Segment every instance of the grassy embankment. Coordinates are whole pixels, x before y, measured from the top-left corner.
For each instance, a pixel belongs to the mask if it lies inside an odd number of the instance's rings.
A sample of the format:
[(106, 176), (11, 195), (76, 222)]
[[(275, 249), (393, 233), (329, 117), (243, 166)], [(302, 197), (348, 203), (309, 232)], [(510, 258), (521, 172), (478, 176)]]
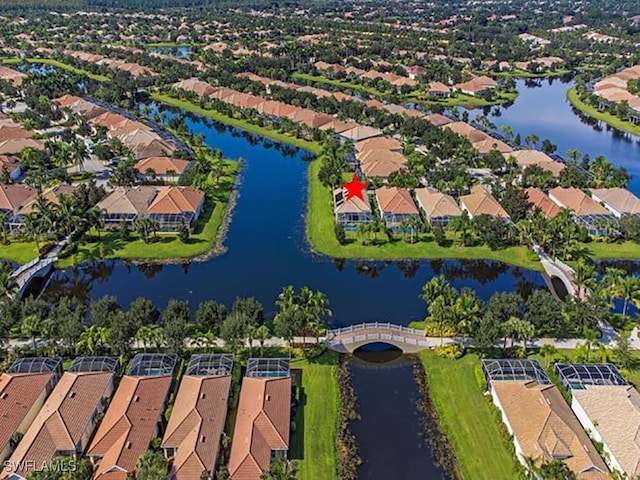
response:
[(335, 480), (337, 473), (336, 435), (339, 403), (339, 393), (336, 375), (338, 360), (338, 354), (331, 352), (327, 352), (320, 356), (309, 360), (293, 360), (290, 368), (302, 370), (302, 391), (298, 410), (294, 418), (295, 430), (292, 435), (290, 458), (296, 460), (299, 480)]
[(562, 69), (537, 73), (533, 73), (522, 69), (514, 68), (514, 70), (497, 72), (493, 71), (476, 71), (475, 73), (479, 75), (486, 75), (492, 77), (505, 78), (509, 78), (509, 77), (517, 79), (522, 78), (524, 79), (529, 78), (550, 78), (561, 77), (572, 73), (572, 71), (568, 69)]
[(255, 125), (246, 120), (239, 118), (230, 117), (213, 110), (203, 108), (190, 102), (159, 93), (152, 93), (151, 98), (156, 101), (164, 103), (168, 105), (183, 109), (189, 112), (218, 121), (231, 126), (237, 127), (260, 136), (270, 138), (276, 141), (287, 144), (316, 153), (320, 151), (321, 146), (319, 143), (297, 138), (293, 136), (270, 127)]
[(86, 76), (100, 82), (105, 82), (109, 80), (109, 78), (103, 75), (95, 74), (89, 72), (67, 64), (54, 59), (42, 58), (24, 58), (13, 57), (9, 58), (4, 58), (0, 59), (1, 63), (11, 65), (20, 64), (24, 62), (38, 64), (51, 65), (51, 66)]
[(510, 480), (514, 478), (516, 464), (501, 435), (497, 421), (488, 402), (484, 397), (474, 377), (474, 367), (479, 360), (476, 354), (468, 354), (457, 361), (438, 357), (430, 351), (423, 351), (418, 355), (426, 370), (431, 394), (440, 421), (452, 444), (463, 480)]
[(212, 193), (205, 202), (205, 208), (197, 222), (194, 231), (186, 243), (182, 242), (176, 234), (158, 234), (150, 243), (146, 243), (133, 231), (129, 240), (124, 240), (120, 238), (119, 232), (107, 232), (93, 242), (81, 242), (76, 251), (60, 261), (62, 266), (82, 263), (97, 259), (110, 259), (115, 258), (139, 260), (166, 260), (185, 259), (207, 254), (215, 247), (219, 230), (223, 220), (225, 210), (235, 183), (240, 167), (237, 162), (230, 160), (224, 160), (224, 172), (216, 185), (212, 179), (208, 191)]
[[(514, 100), (517, 96), (517, 92), (502, 93), (498, 93), (493, 100), (489, 101), (483, 98), (459, 93), (447, 98), (432, 98), (417, 90), (408, 95), (408, 99), (418, 102), (428, 108), (436, 106), (445, 107), (461, 106), (468, 107), (481, 107), (499, 104)], [(359, 92), (365, 94), (371, 95), (377, 98), (382, 99), (390, 96), (393, 92), (389, 91), (383, 92), (371, 87), (351, 82), (327, 78), (327, 77), (301, 73), (294, 73), (292, 79), (327, 85)]]
[(636, 125), (631, 122), (624, 121), (609, 113), (600, 111), (596, 108), (589, 105), (582, 101), (579, 97), (576, 88), (572, 87), (566, 92), (567, 100), (577, 109), (583, 113), (597, 120), (601, 121), (614, 128), (640, 137), (640, 125)]
[(331, 198), (329, 189), (321, 184), (317, 175), (320, 164), (316, 161), (309, 166), (309, 197), (307, 235), (313, 249), (319, 252), (330, 256), (343, 258), (386, 259), (436, 259), (440, 258), (459, 259), (488, 259), (497, 260), (534, 270), (540, 271), (542, 267), (536, 257), (532, 255), (526, 247), (514, 247), (493, 251), (485, 246), (470, 247), (440, 246), (434, 241), (423, 241), (410, 244), (399, 238), (393, 241), (380, 245), (363, 245), (351, 239), (348, 245), (340, 245), (335, 237)]

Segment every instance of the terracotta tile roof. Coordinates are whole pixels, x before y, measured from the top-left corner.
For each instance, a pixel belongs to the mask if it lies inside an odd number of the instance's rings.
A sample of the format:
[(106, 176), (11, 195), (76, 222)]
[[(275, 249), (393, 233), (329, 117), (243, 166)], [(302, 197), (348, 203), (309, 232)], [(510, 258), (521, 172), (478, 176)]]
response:
[(376, 137), (360, 141), (355, 143), (355, 148), (357, 152), (364, 152), (374, 150), (379, 150), (402, 151), (403, 149), (402, 143), (393, 137), (384, 136), (382, 137)]
[(427, 92), (442, 93), (450, 93), (451, 89), (446, 85), (440, 82), (432, 82), (428, 85)]
[(549, 191), (549, 197), (560, 206), (570, 209), (578, 216), (595, 215), (610, 215), (609, 211), (598, 203), (586, 195), (583, 191), (573, 187), (568, 188), (557, 187)]
[(201, 81), (196, 78), (191, 78), (183, 80), (172, 85), (172, 88), (181, 89), (193, 92), (200, 96), (207, 96), (213, 94), (217, 88), (205, 82)]
[[(47, 202), (55, 205), (59, 205), (61, 196), (65, 196), (69, 197), (73, 196), (78, 189), (78, 187), (74, 185), (64, 184), (60, 184), (53, 187), (47, 188), (42, 192), (42, 196)], [(27, 214), (36, 210), (36, 197), (35, 197), (20, 207), (19, 214)]]
[(407, 161), (406, 157), (398, 151), (394, 151), (383, 149), (372, 149), (361, 152), (356, 154), (357, 159), (363, 164), (378, 161), (388, 161), (402, 165), (406, 165)]
[(561, 457), (567, 466), (575, 475), (577, 479), (600, 479), (604, 480), (609, 478), (607, 467), (556, 386), (552, 385), (541, 385), (534, 381), (520, 381), (502, 380), (492, 382), (492, 388), (497, 396), (508, 421), (514, 431), (514, 435), (525, 456), (546, 461)]
[(37, 194), (37, 190), (31, 187), (14, 184), (2, 184), (0, 187), (0, 211), (6, 210), (16, 213), (21, 208), (35, 198)]
[(116, 125), (128, 119), (119, 113), (108, 111), (92, 119), (91, 123), (101, 125), (109, 129), (113, 128)]
[(289, 445), (290, 417), (291, 377), (281, 378), (267, 378), (245, 377), (242, 384), (229, 462), (229, 472), (231, 480), (261, 480), (263, 473), (268, 470), (270, 463), (272, 450), (287, 450)]
[(640, 474), (640, 394), (633, 386), (625, 386), (585, 385), (585, 389), (576, 389), (572, 390), (573, 397), (581, 406), (610, 450), (629, 478), (637, 478)]
[(504, 155), (507, 158), (513, 156), (515, 159), (517, 164), (523, 169), (531, 165), (535, 165), (545, 170), (549, 171), (557, 177), (565, 169), (565, 165), (554, 160), (546, 154), (540, 151), (531, 149), (524, 149), (522, 150), (515, 150)]
[(377, 202), (384, 213), (405, 214), (419, 214), (418, 210), (410, 195), (409, 190), (395, 187), (382, 187), (375, 190)]
[(171, 478), (178, 480), (199, 479), (201, 474), (206, 470), (211, 472), (215, 471), (214, 465), (218, 456), (220, 442), (226, 419), (228, 400), (231, 383), (231, 375), (217, 376), (198, 376), (186, 375), (182, 379), (162, 443), (162, 448), (176, 448), (177, 450), (171, 469)]
[(356, 197), (352, 197), (348, 200), (346, 200), (347, 194), (347, 190), (343, 188), (333, 190), (334, 208), (335, 213), (352, 213), (371, 212), (370, 200), (366, 191), (362, 191), (363, 199)]
[(191, 161), (170, 157), (150, 157), (140, 160), (136, 163), (134, 168), (141, 174), (145, 174), (148, 169), (152, 169), (157, 175), (165, 175), (170, 171), (174, 172), (178, 175), (183, 174), (191, 164)]
[(443, 126), (453, 122), (451, 119), (441, 114), (435, 113), (434, 113), (427, 116), (427, 120), (431, 123), (437, 127)]
[(370, 138), (380, 136), (384, 133), (382, 131), (376, 128), (367, 126), (360, 125), (352, 129), (343, 132), (339, 135), (352, 140), (356, 142)]
[(109, 372), (85, 372), (81, 373), (65, 372), (10, 458), (13, 464), (23, 466), (15, 471), (25, 478), (31, 470), (33, 465), (41, 465), (51, 460), (57, 452), (68, 452), (77, 451), (77, 447), (86, 433), (92, 433), (91, 421), (96, 411), (100, 410), (103, 399), (108, 397), (112, 386), (113, 374)]
[(526, 189), (530, 208), (532, 210), (536, 208), (540, 209), (545, 216), (549, 218), (555, 217), (560, 211), (560, 207), (549, 198), (541, 189), (534, 187), (530, 187)]
[(415, 190), (415, 193), (418, 205), (423, 209), (427, 217), (427, 218), (450, 217), (460, 216), (463, 213), (453, 197), (450, 196), (433, 189), (427, 188), (420, 188)]
[(22, 152), (25, 148), (29, 147), (38, 150), (44, 150), (44, 142), (41, 140), (37, 140), (29, 138), (12, 138), (1, 142), (0, 145), (0, 154), (18, 154)]
[(280, 102), (268, 100), (255, 107), (257, 112), (268, 115), (279, 117), (286, 117), (292, 114), (297, 111), (297, 107)]
[(611, 188), (609, 189), (591, 189), (592, 194), (594, 199), (602, 202), (620, 214), (640, 214), (640, 199), (635, 195), (629, 191), (623, 188)]
[(481, 186), (475, 186), (472, 189), (470, 194), (460, 197), (461, 204), (469, 213), (472, 218), (483, 214), (503, 218), (509, 218), (509, 216), (495, 198)]
[(0, 78), (7, 81), (11, 83), (16, 87), (19, 87), (22, 83), (22, 82), (27, 76), (26, 74), (5, 66), (0, 66)]
[(124, 375), (105, 415), (87, 452), (88, 456), (101, 459), (94, 473), (94, 480), (127, 479), (127, 474), (135, 471), (137, 461), (147, 449), (156, 432), (172, 380), (171, 374), (152, 377), (144, 377)]
[(109, 214), (125, 214), (127, 213), (140, 215), (144, 213), (153, 200), (157, 193), (156, 188), (151, 186), (138, 186), (134, 187), (119, 187), (110, 193), (97, 204), (97, 208)]
[(0, 377), (0, 416), (2, 428), (0, 428), (0, 451), (4, 450), (8, 444), (11, 438), (25, 419), (25, 417), (34, 406), (41, 395), (47, 390), (49, 383), (52, 379), (52, 373), (16, 374), (11, 374), (3, 373)]
[(358, 126), (358, 124), (354, 122), (344, 122), (337, 119), (333, 119), (332, 121), (325, 124), (319, 127), (320, 130), (332, 130), (336, 133), (341, 133), (345, 131), (350, 130)]
[(185, 212), (195, 212), (204, 200), (205, 193), (190, 187), (182, 186), (166, 186), (159, 189), (157, 194), (147, 209), (147, 213), (162, 214), (179, 214)]

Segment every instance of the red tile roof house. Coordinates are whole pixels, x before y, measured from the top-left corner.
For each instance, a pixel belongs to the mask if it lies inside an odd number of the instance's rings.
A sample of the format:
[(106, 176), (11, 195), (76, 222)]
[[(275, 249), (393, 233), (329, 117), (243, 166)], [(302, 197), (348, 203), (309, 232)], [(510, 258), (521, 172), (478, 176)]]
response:
[(366, 191), (363, 191), (363, 198), (362, 200), (357, 197), (353, 197), (347, 200), (347, 192), (345, 188), (340, 188), (333, 191), (333, 197), (335, 221), (344, 226), (345, 230), (350, 231), (356, 231), (358, 224), (369, 223), (373, 221), (373, 216), (369, 197)]
[(605, 188), (601, 189), (591, 189), (592, 199), (601, 203), (612, 213), (618, 218), (622, 217), (624, 215), (636, 215), (640, 214), (640, 199), (632, 193), (625, 189), (621, 188)]
[(538, 208), (546, 218), (554, 218), (562, 209), (546, 195), (541, 189), (534, 187), (530, 187), (525, 190), (528, 197), (529, 208), (532, 211)]
[(5, 185), (7, 184), (0, 184), (0, 212), (7, 215), (10, 230), (15, 230), (21, 228), (21, 223), (18, 218), (20, 209), (35, 199), (37, 195), (37, 190), (31, 187), (15, 184)]
[(148, 449), (151, 442), (159, 433), (159, 427), (170, 389), (177, 358), (176, 354), (138, 354), (134, 358), (127, 374), (123, 377), (100, 425), (87, 451), (87, 455), (95, 467), (93, 480), (128, 480), (135, 472), (138, 460)]
[[(47, 397), (57, 382), (62, 372), (61, 368), (62, 360), (58, 358), (20, 358), (13, 363), (7, 371), (0, 376), (0, 416), (2, 428), (0, 428), (0, 461), (4, 461), (11, 455), (13, 448), (11, 438), (16, 433), (24, 434), (30, 426), (43, 405)], [(3, 470), (3, 477), (7, 471)]]
[(433, 227), (437, 225), (446, 228), (452, 218), (458, 217), (462, 215), (462, 211), (456, 202), (454, 198), (431, 188), (421, 188), (415, 190), (416, 200), (418, 205), (422, 210), (430, 226)]
[(391, 228), (397, 231), (401, 230), (400, 224), (414, 217), (419, 217), (419, 212), (411, 196), (409, 190), (395, 187), (383, 187), (376, 189), (375, 194), (380, 214), (386, 227)]
[(192, 355), (189, 365), (180, 385), (162, 443), (165, 454), (171, 461), (169, 476), (170, 480), (199, 480), (204, 472), (210, 472), (209, 478), (216, 470), (216, 462), (226, 420), (233, 363), (233, 356), (229, 354)]
[(585, 227), (591, 235), (606, 235), (608, 234), (597, 225), (599, 220), (608, 221), (615, 221), (616, 217), (611, 212), (594, 200), (586, 195), (583, 191), (573, 187), (569, 188), (556, 187), (550, 190), (548, 194), (550, 199), (556, 203), (560, 207), (567, 208), (573, 212), (576, 223)]
[(229, 474), (231, 480), (261, 480), (264, 473), (268, 471), (272, 459), (286, 456), (289, 447), (292, 379), (290, 378), (288, 359), (262, 359), (254, 358), (249, 360), (247, 371), (242, 383), (229, 461)]
[(83, 454), (87, 446), (106, 404), (114, 390), (114, 379), (119, 363), (118, 358), (108, 357), (77, 357), (69, 369), (64, 373), (10, 458), (11, 480), (27, 478), (32, 471), (41, 470), (57, 455), (67, 455), (77, 458)]
[(185, 186), (168, 186), (166, 187), (161, 187), (152, 202), (147, 208), (146, 212), (146, 216), (158, 222), (160, 227), (159, 232), (175, 232), (179, 230), (183, 224), (192, 229), (204, 208), (205, 196), (204, 192)]
[(193, 162), (187, 160), (163, 156), (158, 157), (150, 157), (140, 160), (135, 164), (134, 168), (138, 173), (139, 178), (146, 181), (150, 181), (161, 180), (165, 182), (177, 182), (187, 170), (193, 166)]

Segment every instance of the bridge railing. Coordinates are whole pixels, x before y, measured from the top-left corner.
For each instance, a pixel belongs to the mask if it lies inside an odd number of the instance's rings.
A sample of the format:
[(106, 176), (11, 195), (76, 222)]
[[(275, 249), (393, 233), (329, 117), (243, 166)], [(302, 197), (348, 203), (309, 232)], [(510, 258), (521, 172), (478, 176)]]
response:
[(329, 330), (327, 333), (327, 337), (342, 335), (350, 333), (353, 333), (364, 330), (388, 330), (396, 332), (400, 332), (412, 335), (421, 336), (425, 336), (425, 332), (423, 330), (415, 329), (394, 324), (387, 322), (365, 322), (360, 324)]
[(38, 257), (27, 263), (21, 266), (12, 273), (12, 278), (18, 277), (18, 276), (32, 267), (42, 260)]
[(44, 259), (41, 259), (37, 262), (29, 262), (33, 264), (29, 268), (22, 270), (21, 274), (26, 272), (33, 267), (38, 266), (31, 275), (27, 275), (26, 277), (22, 279), (17, 281), (19, 289), (21, 288), (30, 280), (31, 276), (44, 268), (57, 261), (57, 257), (49, 257)]

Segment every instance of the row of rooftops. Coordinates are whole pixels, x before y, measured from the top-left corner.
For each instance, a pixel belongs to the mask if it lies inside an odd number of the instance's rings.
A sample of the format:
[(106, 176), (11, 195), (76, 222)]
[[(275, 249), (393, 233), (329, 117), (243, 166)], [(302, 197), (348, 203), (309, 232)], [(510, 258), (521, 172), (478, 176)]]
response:
[[(178, 357), (174, 354), (137, 354), (113, 394), (120, 365), (116, 357), (78, 357), (63, 374), (61, 358), (19, 358), (0, 378), (0, 416), (3, 426), (0, 430), (0, 454), (6, 462), (0, 478), (14, 480), (25, 479), (31, 470), (43, 468), (55, 455), (66, 454), (78, 457), (86, 454), (95, 466), (94, 479), (125, 480), (135, 471), (137, 462), (158, 432), (158, 428), (172, 384)], [(181, 382), (163, 438), (162, 446), (171, 464), (167, 477), (179, 480), (198, 479), (204, 471), (214, 472), (226, 420), (234, 357), (229, 354), (192, 355)], [(229, 467), (232, 479), (259, 480), (269, 467), (272, 450), (287, 451), (289, 439), (291, 384), (288, 359), (250, 359), (242, 387)], [(11, 453), (11, 441), (16, 431), (25, 434)], [(99, 415), (108, 402), (109, 406), (98, 426)]]
[(640, 78), (640, 64), (635, 66), (624, 69), (603, 78), (594, 84), (594, 92), (598, 95), (612, 102), (619, 102), (626, 101), (630, 107), (640, 113), (640, 96), (630, 93), (628, 89), (628, 81)]
[[(160, 215), (189, 213), (194, 214), (199, 211), (204, 201), (204, 193), (191, 187), (183, 186), (155, 186), (144, 185), (132, 187), (117, 187), (107, 194), (96, 206), (108, 215)], [(37, 207), (38, 190), (34, 188), (20, 184), (0, 184), (0, 212), (10, 213), (12, 217), (9, 221), (20, 222), (20, 217), (34, 211)], [(62, 184), (43, 190), (42, 196), (49, 204), (59, 204), (61, 196), (73, 196), (79, 187), (71, 185)]]
[[(549, 461), (556, 458), (562, 459), (578, 479), (610, 479), (609, 468), (634, 479), (640, 473), (640, 396), (635, 388), (629, 385), (612, 364), (555, 364), (555, 371), (564, 387), (571, 395), (571, 407), (564, 399), (559, 389), (555, 386), (537, 360), (492, 359), (481, 362), (494, 401), (503, 414), (503, 419), (513, 437), (519, 459), (525, 465), (525, 457), (531, 457), (537, 462)], [(601, 442), (606, 452), (607, 467), (586, 432), (596, 441)]]
[(126, 62), (122, 60), (108, 58), (101, 55), (84, 52), (80, 52), (71, 50), (64, 50), (63, 53), (82, 61), (99, 65), (107, 65), (108, 67), (118, 69), (129, 73), (133, 76), (138, 78), (145, 77), (153, 77), (159, 75), (148, 67), (143, 66), (132, 62)]
[(65, 95), (55, 100), (61, 108), (68, 108), (75, 113), (85, 116), (90, 124), (95, 127), (99, 126), (105, 128), (109, 137), (119, 139), (123, 145), (132, 151), (136, 159), (142, 159), (152, 157), (162, 157), (172, 154), (176, 149), (176, 145), (160, 136), (148, 125), (138, 120), (133, 119), (120, 113), (115, 112), (83, 98), (72, 95)]

